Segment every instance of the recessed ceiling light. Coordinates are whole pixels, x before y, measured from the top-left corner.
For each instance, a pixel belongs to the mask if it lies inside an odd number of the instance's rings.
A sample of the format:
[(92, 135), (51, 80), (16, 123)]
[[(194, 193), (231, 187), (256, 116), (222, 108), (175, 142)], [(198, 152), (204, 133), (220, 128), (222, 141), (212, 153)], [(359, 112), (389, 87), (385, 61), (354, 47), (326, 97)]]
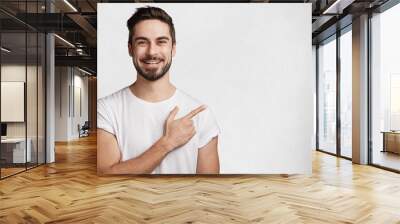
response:
[(56, 34), (53, 35), (68, 45), (74, 48), (75, 48), (75, 45), (74, 45), (70, 42), (60, 36)]
[(69, 2), (67, 1), (69, 0), (64, 0), (64, 1), (73, 11), (78, 12), (78, 10)]
[(337, 0), (327, 8), (322, 14), (342, 14), (344, 9), (354, 2), (356, 0)]
[(84, 73), (90, 75), (88, 76), (92, 76), (92, 74), (87, 71), (82, 69), (78, 67), (78, 71), (79, 70)]
[(4, 47), (1, 47), (1, 51), (3, 51), (7, 53), (10, 53), (12, 51)]

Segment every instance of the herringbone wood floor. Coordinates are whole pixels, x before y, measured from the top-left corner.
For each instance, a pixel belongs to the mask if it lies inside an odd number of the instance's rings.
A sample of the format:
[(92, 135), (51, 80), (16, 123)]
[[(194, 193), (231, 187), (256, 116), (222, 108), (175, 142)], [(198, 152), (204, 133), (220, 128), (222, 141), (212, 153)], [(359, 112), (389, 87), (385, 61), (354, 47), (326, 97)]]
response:
[(277, 175), (234, 175), (217, 177), (211, 176), (189, 176), (184, 177), (174, 176), (127, 176), (97, 177), (96, 172), (96, 139), (92, 137), (65, 144), (56, 144), (56, 163), (39, 167), (24, 173), (0, 181), (0, 223), (178, 223), (373, 223), (400, 223), (400, 175), (368, 166), (353, 165), (351, 162), (318, 152), (314, 154), (313, 175), (309, 177), (298, 175), (291, 176)]

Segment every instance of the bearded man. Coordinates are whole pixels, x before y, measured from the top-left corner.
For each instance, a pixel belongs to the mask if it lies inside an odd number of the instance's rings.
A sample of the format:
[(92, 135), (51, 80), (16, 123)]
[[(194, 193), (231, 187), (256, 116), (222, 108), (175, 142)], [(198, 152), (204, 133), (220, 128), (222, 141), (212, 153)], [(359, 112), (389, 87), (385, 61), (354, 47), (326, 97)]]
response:
[(97, 105), (97, 169), (99, 174), (215, 174), (219, 173), (218, 141), (219, 129), (211, 110), (194, 98), (175, 87), (170, 81), (170, 75), (169, 70), (176, 52), (175, 28), (171, 17), (162, 9), (155, 7), (141, 7), (127, 20), (127, 26), (129, 30), (128, 49), (138, 76), (134, 83), (110, 95), (98, 100)]

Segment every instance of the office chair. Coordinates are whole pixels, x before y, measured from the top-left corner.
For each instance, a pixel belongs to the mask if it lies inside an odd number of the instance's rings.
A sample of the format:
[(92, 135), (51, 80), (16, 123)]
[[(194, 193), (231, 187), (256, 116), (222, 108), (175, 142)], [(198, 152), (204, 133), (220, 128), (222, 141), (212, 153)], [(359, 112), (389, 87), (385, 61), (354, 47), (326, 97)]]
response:
[(87, 137), (89, 134), (90, 124), (89, 126), (89, 121), (85, 121), (84, 125), (81, 127), (79, 127), (81, 125), (78, 125), (79, 132), (79, 138), (82, 137)]

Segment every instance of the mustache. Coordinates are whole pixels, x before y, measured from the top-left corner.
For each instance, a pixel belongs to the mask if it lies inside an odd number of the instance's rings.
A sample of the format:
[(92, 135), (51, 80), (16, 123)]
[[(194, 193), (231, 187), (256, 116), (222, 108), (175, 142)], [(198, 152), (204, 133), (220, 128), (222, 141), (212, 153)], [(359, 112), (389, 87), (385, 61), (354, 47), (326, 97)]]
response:
[(145, 61), (148, 60), (159, 60), (163, 61), (164, 59), (162, 57), (154, 56), (148, 56), (146, 57), (145, 57), (139, 60)]

